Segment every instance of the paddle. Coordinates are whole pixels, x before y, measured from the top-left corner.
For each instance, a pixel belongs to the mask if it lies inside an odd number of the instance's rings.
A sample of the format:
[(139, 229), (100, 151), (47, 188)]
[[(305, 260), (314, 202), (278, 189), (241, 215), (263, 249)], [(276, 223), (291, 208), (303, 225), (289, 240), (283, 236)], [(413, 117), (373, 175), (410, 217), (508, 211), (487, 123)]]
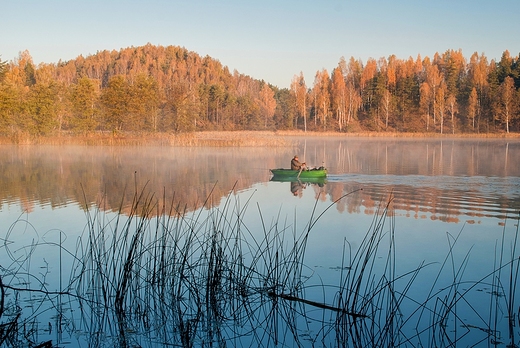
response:
[(301, 173), (305, 165), (306, 169), (307, 167), (306, 162), (303, 162), (300, 167), (299, 174), (298, 172), (297, 178), (299, 179)]

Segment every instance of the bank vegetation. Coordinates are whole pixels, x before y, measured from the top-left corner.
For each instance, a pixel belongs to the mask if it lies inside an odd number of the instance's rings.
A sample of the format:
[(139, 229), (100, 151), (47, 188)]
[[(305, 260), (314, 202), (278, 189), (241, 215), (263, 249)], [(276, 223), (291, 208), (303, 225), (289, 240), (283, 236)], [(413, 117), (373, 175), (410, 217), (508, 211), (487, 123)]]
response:
[(23, 142), (36, 137), (99, 137), (113, 140), (124, 134), (158, 134), (167, 138), (172, 134), (213, 131), (281, 131), (362, 133), (484, 134), (506, 134), (520, 131), (520, 59), (505, 51), (499, 61), (490, 60), (483, 54), (474, 53), (467, 59), (460, 50), (449, 50), (431, 57), (400, 59), (393, 54), (385, 58), (362, 60), (340, 58), (337, 66), (330, 71), (324, 69), (311, 76), (296, 73), (288, 88), (281, 88), (230, 69), (216, 59), (175, 46), (148, 45), (101, 52), (69, 61), (35, 64), (29, 52), (25, 51), (12, 61), (0, 61), (0, 135), (14, 142)]

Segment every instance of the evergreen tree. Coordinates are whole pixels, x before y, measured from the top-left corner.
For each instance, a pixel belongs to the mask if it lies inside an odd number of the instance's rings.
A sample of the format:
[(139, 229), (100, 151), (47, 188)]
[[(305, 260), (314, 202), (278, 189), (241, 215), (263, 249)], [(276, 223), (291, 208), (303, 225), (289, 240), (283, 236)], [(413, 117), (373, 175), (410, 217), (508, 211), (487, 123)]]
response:
[(295, 124), (296, 113), (294, 96), (292, 94), (290, 90), (286, 88), (280, 89), (275, 88), (276, 109), (273, 117), (275, 124), (275, 129), (293, 129)]

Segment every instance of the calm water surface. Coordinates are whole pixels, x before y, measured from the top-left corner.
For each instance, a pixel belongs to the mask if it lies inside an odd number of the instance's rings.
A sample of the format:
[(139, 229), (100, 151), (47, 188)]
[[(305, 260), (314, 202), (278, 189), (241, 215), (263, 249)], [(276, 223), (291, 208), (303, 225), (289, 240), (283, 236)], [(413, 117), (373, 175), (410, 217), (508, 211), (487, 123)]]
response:
[[(232, 216), (237, 214), (253, 240), (259, 241), (271, 230), (285, 231), (281, 243), (289, 244), (292, 238), (306, 233), (311, 225), (304, 262), (310, 273), (306, 295), (333, 304), (338, 294), (330, 293), (312, 284), (338, 285), (345, 262), (363, 247), (364, 237), (378, 225), (386, 236), (392, 236), (396, 274), (405, 274), (425, 263), (429, 264), (419, 275), (407, 296), (416, 298), (443, 288), (442, 282), (461, 284), (455, 292), (468, 293), (478, 303), (469, 307), (472, 314), (482, 303), (485, 318), (498, 311), (500, 335), (494, 335), (493, 340), (507, 342), (511, 339), (508, 322), (511, 312), (520, 316), (517, 300), (516, 277), (508, 293), (509, 309), (489, 310), (496, 276), (474, 287), (466, 284), (485, 278), (496, 270), (500, 255), (512, 259), (519, 256), (515, 248), (520, 208), (520, 140), (341, 138), (310, 138), (293, 139), (295, 146), (284, 148), (211, 148), (32, 146), (0, 146), (0, 211), (1, 231), (0, 264), (4, 273), (3, 282), (18, 287), (34, 284), (36, 278), (28, 275), (36, 272), (48, 291), (57, 291), (63, 288), (63, 274), (70, 272), (71, 256), (78, 248), (78, 240), (85, 237), (88, 215), (99, 209), (106, 224), (115, 219), (119, 211), (124, 215), (130, 213), (135, 192), (144, 193), (157, 208), (157, 215), (161, 215), (161, 207), (179, 207), (188, 216), (230, 211)], [(329, 170), (328, 180), (318, 183), (271, 181), (269, 168), (287, 167), (294, 153), (312, 166), (326, 166)], [(39, 322), (39, 341), (52, 340), (62, 346), (76, 346), (82, 334), (52, 331), (50, 323), (56, 322), (55, 314), (29, 303), (27, 311)], [(482, 339), (488, 345), (491, 339), (482, 336), (482, 323), (477, 323), (469, 313), (465, 323), (467, 345)], [(374, 262), (373, 272), (384, 271), (385, 265)], [(11, 277), (14, 269), (24, 276)], [(449, 268), (444, 263), (449, 254), (451, 259)], [(22, 293), (22, 299), (33, 296)], [(486, 302), (477, 297), (483, 294)]]

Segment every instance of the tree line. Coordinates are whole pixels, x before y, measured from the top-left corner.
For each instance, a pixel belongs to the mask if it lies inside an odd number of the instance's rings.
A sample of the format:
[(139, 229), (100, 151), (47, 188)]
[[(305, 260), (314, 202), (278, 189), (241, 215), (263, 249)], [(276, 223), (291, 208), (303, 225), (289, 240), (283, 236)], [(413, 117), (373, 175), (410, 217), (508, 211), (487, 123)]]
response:
[(460, 50), (450, 50), (432, 57), (401, 60), (392, 55), (387, 58), (361, 60), (340, 58), (337, 66), (330, 73), (325, 69), (316, 72), (310, 85), (303, 73), (295, 74), (289, 88), (281, 88), (229, 69), (217, 60), (176, 46), (147, 45), (112, 51), (106, 51), (64, 62), (34, 64), (28, 51), (21, 52), (17, 58), (9, 62), (0, 60), (0, 134), (27, 133), (33, 135), (53, 135), (62, 132), (83, 134), (96, 131), (171, 132), (185, 132), (209, 130), (287, 130), (356, 132), (371, 131), (457, 133), (520, 132), (520, 57), (513, 57), (505, 50), (500, 61), (488, 60), (484, 54), (474, 53), (467, 61)]

